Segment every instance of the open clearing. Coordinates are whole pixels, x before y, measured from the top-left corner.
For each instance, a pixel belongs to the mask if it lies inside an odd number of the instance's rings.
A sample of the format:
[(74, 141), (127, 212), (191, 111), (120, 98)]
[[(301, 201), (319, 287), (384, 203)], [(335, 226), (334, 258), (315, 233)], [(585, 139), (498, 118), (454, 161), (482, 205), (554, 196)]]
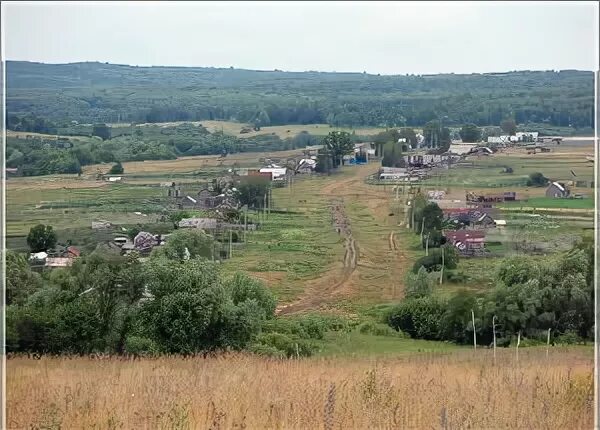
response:
[(211, 358), (166, 358), (133, 360), (73, 358), (9, 359), (7, 363), (7, 392), (8, 428), (124, 428), (128, 429), (179, 428), (284, 428), (288, 429), (345, 428), (475, 428), (479, 429), (522, 428), (582, 429), (591, 428), (593, 423), (593, 357), (591, 348), (578, 347), (567, 349), (552, 348), (547, 359), (543, 349), (531, 348), (520, 351), (518, 363), (513, 349), (499, 349), (496, 367), (490, 350), (466, 351), (442, 355), (420, 354), (385, 359), (355, 358), (318, 358), (298, 360), (276, 360), (242, 355)]

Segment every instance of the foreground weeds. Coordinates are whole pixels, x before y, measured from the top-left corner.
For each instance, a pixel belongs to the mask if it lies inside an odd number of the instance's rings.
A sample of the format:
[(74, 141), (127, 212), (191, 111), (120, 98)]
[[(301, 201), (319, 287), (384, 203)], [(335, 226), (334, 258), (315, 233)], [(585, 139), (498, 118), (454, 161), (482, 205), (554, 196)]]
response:
[(443, 355), (424, 355), (391, 359), (324, 359), (278, 360), (245, 355), (226, 355), (213, 358), (192, 358), (170, 357), (138, 360), (42, 357), (38, 360), (17, 357), (8, 360), (7, 403), (9, 428), (164, 429), (264, 429), (442, 428), (447, 429), (470, 428), (518, 429), (592, 428), (593, 422), (593, 359), (586, 349), (552, 350), (548, 359), (543, 350), (522, 351), (518, 364), (511, 350), (499, 351), (495, 367), (490, 351), (466, 351)]

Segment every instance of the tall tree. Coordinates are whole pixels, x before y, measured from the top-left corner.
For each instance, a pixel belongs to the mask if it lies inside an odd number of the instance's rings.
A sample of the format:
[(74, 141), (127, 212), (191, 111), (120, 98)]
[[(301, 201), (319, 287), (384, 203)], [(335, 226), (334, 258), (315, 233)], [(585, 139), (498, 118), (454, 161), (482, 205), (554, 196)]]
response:
[(503, 131), (509, 135), (512, 136), (516, 134), (516, 128), (517, 130), (516, 122), (511, 118), (506, 118), (508, 119), (504, 119), (501, 123), (500, 126), (502, 130)]
[(424, 138), (424, 145), (431, 148), (438, 148), (447, 149), (451, 143), (450, 131), (447, 127), (443, 127), (440, 121), (434, 120), (427, 122), (423, 128)]
[(39, 224), (31, 228), (27, 237), (27, 242), (32, 252), (38, 252), (45, 251), (52, 248), (56, 245), (57, 239), (56, 233), (51, 226), (47, 225)]
[(92, 135), (95, 136), (101, 137), (103, 140), (107, 140), (111, 138), (111, 128), (105, 124), (94, 124), (92, 132)]
[(332, 159), (333, 166), (336, 167), (343, 163), (343, 156), (352, 153), (354, 149), (354, 146), (350, 138), (349, 132), (333, 131), (328, 134), (323, 140), (323, 143), (329, 154)]
[(474, 124), (465, 124), (460, 131), (460, 136), (463, 142), (472, 143), (480, 141), (481, 137), (481, 132), (479, 128)]

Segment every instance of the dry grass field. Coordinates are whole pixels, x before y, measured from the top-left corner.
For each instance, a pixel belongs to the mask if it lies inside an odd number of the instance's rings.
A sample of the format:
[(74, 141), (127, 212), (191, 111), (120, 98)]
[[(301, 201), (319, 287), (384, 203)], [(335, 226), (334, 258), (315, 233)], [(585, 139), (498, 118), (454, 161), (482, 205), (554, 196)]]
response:
[(591, 349), (580, 347), (562, 350), (553, 348), (547, 358), (544, 349), (522, 349), (517, 363), (514, 349), (499, 350), (496, 367), (490, 350), (466, 351), (443, 355), (415, 355), (403, 358), (370, 359), (324, 358), (282, 361), (243, 355), (223, 356), (212, 358), (170, 358), (131, 360), (74, 358), (8, 359), (7, 388), (8, 428), (83, 429), (361, 429), (369, 428), (452, 429), (462, 428), (485, 429), (587, 429), (593, 426), (593, 361)]

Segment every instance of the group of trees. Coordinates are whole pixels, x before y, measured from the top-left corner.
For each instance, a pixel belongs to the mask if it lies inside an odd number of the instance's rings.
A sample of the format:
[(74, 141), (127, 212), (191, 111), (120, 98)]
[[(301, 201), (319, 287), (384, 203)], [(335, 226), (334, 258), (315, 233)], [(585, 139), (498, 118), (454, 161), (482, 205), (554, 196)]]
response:
[(24, 257), (9, 251), (7, 257), (7, 345), (8, 351), (23, 351), (47, 353), (79, 353), (102, 352), (141, 354), (164, 352), (185, 354), (218, 349), (241, 349), (255, 343), (266, 321), (273, 318), (276, 301), (271, 292), (260, 282), (238, 273), (227, 279), (220, 274), (218, 265), (209, 260), (212, 254), (212, 239), (200, 231), (181, 230), (174, 233), (166, 245), (156, 249), (148, 260), (142, 263), (135, 254), (125, 257), (98, 250), (88, 256), (77, 259), (71, 267), (38, 274), (31, 271)]
[(388, 317), (389, 325), (408, 334), (414, 338), (451, 341), (464, 344), (473, 342), (472, 310), (475, 315), (475, 327), (478, 344), (490, 345), (493, 335), (492, 320), (496, 317), (498, 345), (509, 345), (511, 337), (521, 332), (524, 337), (545, 342), (548, 328), (552, 330), (553, 338), (562, 335), (585, 340), (593, 338), (594, 311), (593, 264), (593, 241), (586, 239), (569, 251), (545, 260), (537, 260), (520, 256), (505, 259), (496, 274), (497, 284), (493, 289), (479, 292), (461, 291), (446, 299), (431, 293), (435, 290), (435, 283), (423, 267), (409, 277), (407, 298), (391, 311)]
[[(207, 155), (253, 151), (260, 152), (286, 150), (300, 148), (320, 143), (323, 138), (304, 132), (290, 138), (282, 139), (275, 135), (261, 135), (248, 138), (239, 138), (219, 132), (211, 133), (200, 125), (182, 124), (170, 127), (147, 126), (139, 127), (107, 127), (101, 124), (93, 127), (93, 131), (78, 131), (82, 133), (88, 132), (96, 136), (102, 135), (102, 139), (92, 139), (79, 136), (70, 138), (21, 138), (9, 137), (7, 141), (7, 166), (20, 168), (23, 175), (29, 176), (62, 173), (81, 173), (82, 166), (99, 163), (118, 163), (128, 161), (172, 159), (182, 156)], [(351, 142), (359, 141), (367, 137), (350, 136), (346, 133), (337, 139), (333, 146), (333, 152), (339, 159), (342, 151), (340, 140), (348, 148)], [(109, 130), (104, 133), (105, 127)], [(120, 174), (116, 171), (111, 173)]]

